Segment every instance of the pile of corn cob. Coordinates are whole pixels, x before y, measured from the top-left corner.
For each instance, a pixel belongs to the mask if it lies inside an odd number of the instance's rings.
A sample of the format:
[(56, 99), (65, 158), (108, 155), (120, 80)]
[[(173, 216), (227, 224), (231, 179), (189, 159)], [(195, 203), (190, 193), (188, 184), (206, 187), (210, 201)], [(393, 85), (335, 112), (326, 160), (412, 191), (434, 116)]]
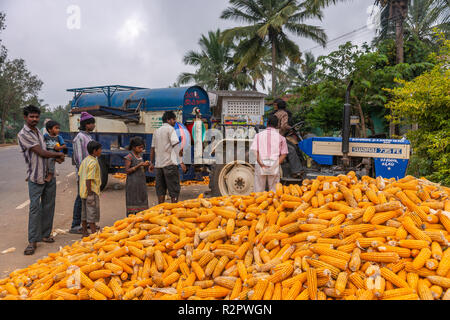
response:
[[(180, 184), (182, 186), (201, 185), (209, 185), (209, 178), (210, 177), (206, 176), (200, 181), (195, 180), (191, 180), (181, 181)], [(113, 175), (113, 177), (119, 179), (122, 183), (126, 182), (127, 176), (127, 174), (123, 173), (117, 173)], [(155, 181), (147, 183), (147, 186), (155, 186)]]
[(124, 299), (206, 299), (295, 300), (356, 299), (365, 300), (418, 299), (431, 300), (450, 299), (450, 189), (409, 176), (400, 180), (364, 177), (359, 181), (353, 172), (335, 177), (319, 177), (315, 180), (305, 180), (302, 185), (277, 186), (276, 192), (254, 193), (248, 196), (233, 196), (204, 199), (202, 195), (195, 199), (173, 204), (165, 203), (117, 222), (112, 226), (63, 248), (25, 269), (13, 271), (8, 278), (0, 279), (0, 299)]

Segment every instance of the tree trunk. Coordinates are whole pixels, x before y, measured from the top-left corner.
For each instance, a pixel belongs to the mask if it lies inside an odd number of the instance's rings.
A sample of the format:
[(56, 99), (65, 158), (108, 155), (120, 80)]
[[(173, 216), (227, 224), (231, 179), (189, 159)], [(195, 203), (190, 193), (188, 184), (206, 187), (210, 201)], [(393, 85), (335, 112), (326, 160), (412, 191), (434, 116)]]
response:
[(276, 82), (276, 62), (277, 64), (275, 40), (273, 37), (272, 42), (272, 94), (275, 99), (277, 93)]
[(361, 122), (361, 126), (362, 136), (363, 138), (367, 138), (367, 133), (365, 121), (365, 117), (363, 112), (362, 107), (358, 99), (355, 96), (355, 99), (357, 103), (357, 108), (360, 116)]
[[(404, 63), (404, 41), (403, 37), (404, 33), (404, 21), (407, 15), (408, 9), (408, 0), (394, 0), (392, 4), (392, 18), (395, 22), (396, 40), (396, 64)], [(398, 126), (390, 122), (389, 127), (390, 135), (391, 139), (393, 136), (398, 134)]]
[(5, 130), (6, 112), (6, 106), (3, 111), (2, 109), (1, 121), (0, 132), (0, 143), (4, 144), (5, 142), (6, 144), (5, 135)]
[(404, 46), (403, 35), (404, 31), (403, 26), (403, 18), (397, 18), (400, 19), (396, 21), (396, 62), (397, 64), (404, 63)]

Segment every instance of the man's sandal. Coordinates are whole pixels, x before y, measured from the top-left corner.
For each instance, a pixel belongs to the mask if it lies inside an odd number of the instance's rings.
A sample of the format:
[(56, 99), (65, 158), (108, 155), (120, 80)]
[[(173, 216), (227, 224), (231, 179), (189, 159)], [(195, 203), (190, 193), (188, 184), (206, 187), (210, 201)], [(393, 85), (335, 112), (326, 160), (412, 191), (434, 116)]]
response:
[(42, 242), (49, 243), (54, 243), (55, 241), (53, 237), (48, 237), (50, 238), (42, 238)]
[(36, 248), (36, 244), (32, 244), (30, 243), (26, 248), (24, 251), (24, 255), (33, 255), (35, 252)]

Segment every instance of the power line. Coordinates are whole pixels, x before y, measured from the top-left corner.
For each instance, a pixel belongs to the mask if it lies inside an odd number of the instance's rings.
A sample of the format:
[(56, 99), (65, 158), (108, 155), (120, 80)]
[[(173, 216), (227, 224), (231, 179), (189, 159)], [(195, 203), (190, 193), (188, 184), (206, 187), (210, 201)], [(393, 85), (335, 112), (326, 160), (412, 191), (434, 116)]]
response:
[[(365, 25), (350, 32), (346, 33), (328, 41), (325, 48), (329, 48), (333, 46), (329, 46), (338, 40), (348, 38), (353, 35), (356, 34), (360, 33), (360, 35), (367, 32), (372, 32), (372, 30), (368, 29), (368, 25)], [(387, 20), (390, 22), (395, 22), (402, 19), (403, 18), (399, 16), (395, 16), (397, 17), (383, 19), (383, 21)], [(317, 45), (313, 47), (303, 51), (305, 51), (305, 52), (314, 50), (322, 47), (321, 45)]]

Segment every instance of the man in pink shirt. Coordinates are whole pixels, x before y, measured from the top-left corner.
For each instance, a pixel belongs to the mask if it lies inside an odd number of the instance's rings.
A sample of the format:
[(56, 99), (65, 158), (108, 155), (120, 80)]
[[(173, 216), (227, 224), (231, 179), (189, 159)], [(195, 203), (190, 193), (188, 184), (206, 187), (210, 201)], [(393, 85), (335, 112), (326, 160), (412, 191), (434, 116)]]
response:
[(261, 192), (265, 191), (267, 181), (270, 190), (275, 192), (276, 185), (280, 180), (280, 165), (285, 159), (288, 153), (288, 149), (286, 139), (280, 135), (278, 130), (276, 128), (278, 124), (278, 118), (272, 114), (268, 119), (267, 125), (267, 129), (259, 133), (255, 136), (250, 149), (251, 150), (256, 153), (255, 175), (254, 190), (256, 192)]

